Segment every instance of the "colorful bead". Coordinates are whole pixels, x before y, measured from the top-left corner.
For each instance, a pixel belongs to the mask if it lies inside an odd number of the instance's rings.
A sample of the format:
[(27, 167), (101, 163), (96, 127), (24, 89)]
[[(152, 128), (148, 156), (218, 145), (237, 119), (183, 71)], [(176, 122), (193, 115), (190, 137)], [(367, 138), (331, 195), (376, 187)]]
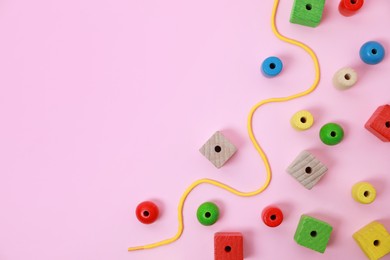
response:
[(356, 201), (363, 204), (367, 204), (371, 203), (375, 200), (376, 196), (376, 191), (375, 189), (370, 183), (366, 182), (357, 182), (352, 188), (352, 196), (354, 199)]
[(354, 239), (369, 259), (378, 259), (390, 253), (390, 235), (386, 229), (380, 222), (374, 221), (367, 225), (362, 228), (352, 235)]
[(261, 69), (261, 70), (264, 76), (269, 77), (274, 77), (276, 76), (282, 71), (283, 65), (282, 61), (277, 57), (272, 56), (267, 58), (262, 62)]
[(356, 84), (358, 77), (356, 71), (351, 68), (342, 68), (335, 73), (333, 77), (333, 83), (334, 87), (340, 90), (345, 90), (350, 88)]
[(159, 209), (157, 205), (154, 203), (150, 201), (144, 201), (137, 206), (136, 211), (136, 216), (139, 221), (144, 224), (150, 224), (154, 222), (155, 222), (158, 217), (159, 213)]
[(320, 138), (324, 144), (329, 145), (335, 145), (341, 142), (344, 136), (344, 132), (342, 127), (339, 125), (335, 123), (327, 123), (329, 124), (325, 124), (320, 130)]
[(385, 142), (390, 142), (390, 105), (385, 105), (378, 107), (376, 110), (366, 123), (365, 126), (366, 129), (376, 136), (381, 140)]
[(292, 9), (290, 16), (290, 23), (298, 24), (311, 27), (315, 27), (319, 25), (321, 21), (324, 8), (325, 4), (325, 0), (295, 0)]
[(364, 0), (341, 0), (339, 6), (339, 11), (342, 15), (347, 16), (351, 16), (357, 12), (363, 5), (364, 4)]
[(282, 223), (283, 219), (283, 214), (281, 210), (279, 208), (271, 206), (267, 206), (269, 207), (264, 208), (262, 212), (262, 219), (264, 223), (265, 224), (270, 227), (276, 227), (280, 225)]
[(217, 131), (199, 150), (215, 167), (219, 168), (223, 166), (235, 153), (237, 149), (221, 132)]
[(300, 219), (299, 223), (294, 236), (294, 239), (298, 244), (321, 253), (324, 253), (330, 238), (332, 230), (333, 230), (332, 226), (325, 222), (315, 218), (306, 215), (302, 215)]
[(214, 234), (214, 260), (244, 260), (243, 245), (243, 235), (238, 232), (218, 232)]
[(301, 110), (294, 114), (291, 119), (290, 122), (293, 128), (297, 130), (305, 130), (310, 129), (314, 122), (314, 118), (313, 116), (310, 112), (305, 110)]
[(302, 185), (307, 189), (312, 189), (323, 176), (327, 171), (327, 167), (311, 153), (307, 151), (302, 151), (298, 156), (287, 168), (287, 172)]
[(219, 215), (219, 210), (218, 206), (214, 203), (210, 202), (205, 202), (198, 207), (197, 214), (197, 218), (199, 222), (203, 225), (208, 226), (215, 224), (217, 222)]
[(369, 41), (362, 45), (360, 49), (360, 57), (363, 62), (367, 64), (374, 65), (380, 63), (384, 58), (385, 54), (385, 50), (383, 46), (378, 42), (374, 41)]

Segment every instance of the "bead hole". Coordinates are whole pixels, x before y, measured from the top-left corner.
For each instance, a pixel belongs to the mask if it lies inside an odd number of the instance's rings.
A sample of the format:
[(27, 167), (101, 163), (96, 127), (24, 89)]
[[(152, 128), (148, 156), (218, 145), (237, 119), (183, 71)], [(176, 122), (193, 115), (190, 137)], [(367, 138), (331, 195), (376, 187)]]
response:
[(144, 217), (149, 217), (150, 214), (149, 211), (143, 211), (142, 214)]
[(306, 10), (310, 11), (311, 9), (312, 11), (312, 5), (310, 4), (306, 4)]
[(363, 197), (367, 197), (371, 194), (370, 193), (369, 191), (364, 191), (363, 195), (365, 196)]
[(214, 150), (216, 150), (214, 151), (218, 153), (221, 152), (222, 149), (218, 144), (217, 146), (215, 146)]
[(330, 135), (332, 136), (330, 137), (336, 137), (336, 132), (335, 131), (331, 131)]
[(211, 213), (210, 212), (206, 212), (205, 215), (206, 218), (210, 218), (211, 217)]
[(308, 120), (304, 117), (301, 117), (300, 119), (301, 123), (306, 123), (307, 121)]
[(231, 246), (225, 246), (224, 250), (226, 251), (224, 252), (229, 252), (227, 253), (231, 252)]
[(311, 167), (307, 167), (306, 166), (305, 171), (307, 174), (311, 174), (312, 172), (312, 168)]
[(276, 221), (276, 215), (272, 215), (271, 214), (270, 219), (274, 221), (275, 219)]
[(380, 241), (378, 240), (374, 240), (373, 243), (373, 245), (377, 247), (378, 246), (380, 245)]
[(269, 67), (272, 69), (275, 69), (276, 68), (276, 64), (274, 63), (270, 63)]
[(371, 53), (375, 55), (376, 53), (377, 55), (377, 49), (373, 49), (372, 48)]
[(352, 4), (356, 4), (357, 2), (357, 0), (351, 0), (350, 3)]
[(349, 74), (345, 74), (344, 77), (346, 80), (350, 80), (351, 79), (351, 75)]
[(316, 237), (317, 235), (317, 231), (313, 230), (315, 231), (311, 231), (310, 236), (312, 237)]
[(387, 121), (385, 124), (386, 128), (390, 128), (390, 121)]

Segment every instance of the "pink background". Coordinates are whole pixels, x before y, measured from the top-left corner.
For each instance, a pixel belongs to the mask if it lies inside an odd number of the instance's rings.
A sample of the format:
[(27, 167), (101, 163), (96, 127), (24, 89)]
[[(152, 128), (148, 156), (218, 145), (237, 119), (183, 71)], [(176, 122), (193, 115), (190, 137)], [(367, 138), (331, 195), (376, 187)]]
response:
[[(256, 136), (268, 155), (274, 174), (270, 187), (263, 194), (250, 198), (241, 198), (209, 185), (200, 186), (190, 194), (184, 208), (185, 230), (181, 238), (173, 244), (150, 250), (127, 252), (128, 247), (155, 242), (173, 236), (177, 229), (177, 207), (180, 196), (190, 183), (204, 177), (216, 179), (245, 191), (257, 189), (265, 179), (264, 166), (248, 138), (246, 127), (247, 114), (252, 106), (262, 99), (293, 94), (308, 88), (314, 79), (314, 69), (309, 56), (302, 50), (278, 40), (271, 32), (270, 18), (273, 1), (200, 0), (196, 1), (76, 0), (60, 1), (38, 0), (3, 0), (0, 5), (0, 207), (0, 260), (37, 259), (41, 260), (160, 259), (213, 259), (213, 233), (220, 231), (241, 231), (245, 236), (245, 259), (366, 259), (352, 237), (353, 233), (373, 220), (379, 220), (390, 230), (390, 175), (389, 144), (382, 142), (364, 129), (363, 125), (378, 106), (389, 102), (390, 66), (389, 57), (375, 67), (362, 63), (358, 55), (359, 47), (368, 40), (379, 40), (390, 52), (390, 0), (367, 1), (358, 15), (347, 18), (337, 13), (338, 0), (327, 1), (322, 23), (314, 29), (288, 23), (292, 1), (281, 0), (277, 21), (280, 32), (310, 45), (318, 56), (322, 71), (321, 81), (317, 90), (309, 96), (286, 103), (266, 105), (256, 112), (253, 125)], [(328, 247), (323, 255), (297, 245), (292, 238), (301, 214), (308, 214), (329, 222), (335, 228)], [(306, 190), (285, 172), (286, 167), (304, 148), (314, 152), (329, 168), (328, 174), (310, 191)], [(199, 153), (198, 149), (216, 130), (221, 130), (238, 148), (237, 154), (219, 171)], [(352, 66), (359, 74), (359, 83), (349, 91), (340, 92), (333, 87), (331, 81), (334, 72), (343, 66)], [(345, 140), (332, 148), (322, 144), (318, 137), (319, 128), (330, 120), (342, 124), (345, 131)], [(161, 208), (161, 216), (155, 224), (146, 226), (139, 223), (135, 217), (135, 208), (142, 200), (155, 200)], [(221, 219), (211, 227), (200, 226), (194, 215), (198, 206), (208, 200), (216, 202), (221, 208)], [(369, 180), (377, 189), (378, 195), (374, 204), (364, 205), (354, 202), (350, 194), (352, 184)], [(315, 116), (315, 125), (307, 132), (297, 132), (290, 127), (289, 120), (293, 113), (302, 109), (309, 109)], [(262, 60), (271, 55), (279, 56), (284, 61), (284, 71), (274, 79), (264, 78), (258, 70)], [(285, 221), (275, 229), (268, 228), (260, 220), (261, 209), (271, 204), (279, 206), (285, 214)]]

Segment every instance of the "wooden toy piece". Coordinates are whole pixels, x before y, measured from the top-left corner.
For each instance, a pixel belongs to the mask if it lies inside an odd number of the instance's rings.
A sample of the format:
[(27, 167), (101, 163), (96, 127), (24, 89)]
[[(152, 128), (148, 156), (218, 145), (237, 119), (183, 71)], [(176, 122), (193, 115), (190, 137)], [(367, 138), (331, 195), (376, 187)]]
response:
[(234, 154), (237, 150), (235, 146), (225, 137), (223, 136), (221, 132), (217, 131), (200, 149), (199, 151), (212, 163), (218, 168), (222, 167)]
[(365, 63), (370, 65), (374, 65), (380, 63), (384, 58), (385, 54), (385, 50), (382, 44), (378, 42), (374, 41), (371, 41), (364, 43), (360, 49), (359, 55), (360, 55), (361, 60)]
[(261, 69), (263, 75), (267, 77), (273, 77), (277, 76), (281, 72), (283, 68), (283, 64), (281, 60), (277, 57), (272, 56), (267, 58), (262, 62)]
[(342, 140), (344, 136), (344, 131), (342, 127), (338, 124), (334, 123), (328, 123), (321, 127), (319, 134), (321, 141), (325, 144), (330, 146), (339, 144)]
[(351, 16), (355, 14), (363, 5), (364, 4), (364, 0), (341, 0), (339, 6), (339, 12), (344, 16)]
[(278, 208), (273, 206), (269, 206), (265, 208), (264, 208), (262, 212), (262, 217), (263, 221), (267, 226), (272, 227), (276, 227), (280, 225), (282, 223), (283, 219), (283, 215), (282, 211)]
[(243, 253), (243, 235), (238, 232), (217, 232), (214, 236), (214, 250), (215, 260), (244, 260)]
[(325, 222), (315, 218), (306, 215), (302, 215), (301, 217), (294, 236), (294, 239), (298, 244), (321, 253), (324, 253), (330, 238), (332, 230), (333, 230), (332, 226)]
[(294, 129), (302, 131), (311, 128), (314, 122), (314, 118), (312, 114), (308, 111), (304, 110), (300, 110), (302, 111), (299, 111), (293, 115), (290, 121), (291, 125)]
[(367, 204), (371, 203), (375, 200), (376, 196), (376, 191), (375, 189), (370, 183), (366, 182), (357, 182), (352, 188), (352, 196), (354, 199), (356, 201), (363, 204)]
[(325, 0), (294, 0), (294, 2), (290, 16), (290, 22), (296, 24), (312, 27), (317, 27), (321, 21), (324, 8), (325, 4)]
[(340, 90), (345, 90), (350, 88), (356, 84), (358, 77), (356, 71), (351, 68), (342, 68), (335, 73), (333, 77), (333, 83), (334, 87)]
[(365, 127), (366, 129), (376, 136), (381, 140), (385, 142), (390, 142), (390, 105), (385, 105), (378, 107), (376, 110), (367, 122), (366, 121)]
[(205, 202), (198, 207), (197, 214), (197, 218), (199, 222), (203, 225), (208, 226), (212, 225), (216, 223), (219, 217), (219, 209), (217, 205), (215, 203), (211, 202)]
[(327, 167), (312, 154), (307, 151), (302, 151), (298, 156), (287, 168), (287, 172), (307, 189), (312, 189), (316, 183), (320, 180), (327, 171)]
[(390, 253), (390, 235), (386, 229), (380, 222), (374, 221), (367, 225), (362, 228), (353, 234), (353, 237), (359, 246), (369, 259), (374, 260), (378, 259)]
[(136, 216), (139, 221), (144, 224), (150, 224), (156, 221), (158, 217), (159, 213), (159, 209), (157, 205), (154, 203), (150, 201), (144, 201), (139, 204), (136, 209)]

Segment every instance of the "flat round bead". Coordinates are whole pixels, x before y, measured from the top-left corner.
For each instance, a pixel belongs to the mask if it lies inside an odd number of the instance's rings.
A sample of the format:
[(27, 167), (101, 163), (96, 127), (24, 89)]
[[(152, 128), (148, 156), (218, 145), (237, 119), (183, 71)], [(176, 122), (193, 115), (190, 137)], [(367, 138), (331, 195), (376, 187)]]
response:
[(358, 77), (356, 71), (351, 68), (342, 68), (335, 73), (333, 77), (333, 83), (334, 87), (340, 90), (345, 90), (349, 88), (350, 88), (356, 84)]
[(144, 201), (139, 204), (136, 209), (136, 216), (139, 221), (144, 224), (150, 224), (154, 222), (155, 222), (158, 217), (159, 213), (159, 209), (157, 205), (154, 203), (150, 201)]
[(314, 122), (314, 118), (312, 114), (308, 111), (304, 110), (300, 110), (302, 111), (299, 111), (293, 115), (290, 121), (292, 127), (297, 130), (306, 130), (310, 128), (313, 124)]
[(361, 60), (365, 63), (367, 64), (374, 65), (380, 63), (384, 58), (385, 54), (385, 50), (383, 46), (378, 42), (374, 41), (369, 41), (362, 45), (359, 52)]
[(283, 215), (282, 211), (278, 208), (273, 206), (269, 206), (265, 208), (264, 208), (262, 212), (262, 219), (265, 225), (269, 226), (270, 227), (276, 227), (280, 225), (282, 223), (283, 219)]
[(364, 0), (341, 0), (339, 6), (339, 11), (342, 15), (347, 16), (351, 16), (357, 12), (363, 5), (364, 4)]
[(367, 204), (371, 203), (375, 200), (376, 196), (376, 191), (375, 189), (370, 183), (366, 182), (357, 182), (352, 188), (352, 196), (354, 199), (356, 201), (363, 204)]
[(197, 218), (199, 222), (203, 225), (208, 226), (215, 224), (217, 222), (219, 215), (219, 210), (218, 206), (214, 203), (210, 202), (205, 202), (198, 207), (197, 214)]
[(267, 58), (263, 61), (263, 62), (261, 66), (261, 70), (264, 76), (269, 77), (274, 77), (276, 76), (282, 71), (283, 65), (282, 61), (277, 57), (272, 56)]
[(327, 145), (335, 145), (341, 142), (344, 136), (344, 132), (342, 127), (339, 125), (335, 123), (327, 123), (329, 124), (325, 124), (320, 130), (320, 138), (323, 143)]

